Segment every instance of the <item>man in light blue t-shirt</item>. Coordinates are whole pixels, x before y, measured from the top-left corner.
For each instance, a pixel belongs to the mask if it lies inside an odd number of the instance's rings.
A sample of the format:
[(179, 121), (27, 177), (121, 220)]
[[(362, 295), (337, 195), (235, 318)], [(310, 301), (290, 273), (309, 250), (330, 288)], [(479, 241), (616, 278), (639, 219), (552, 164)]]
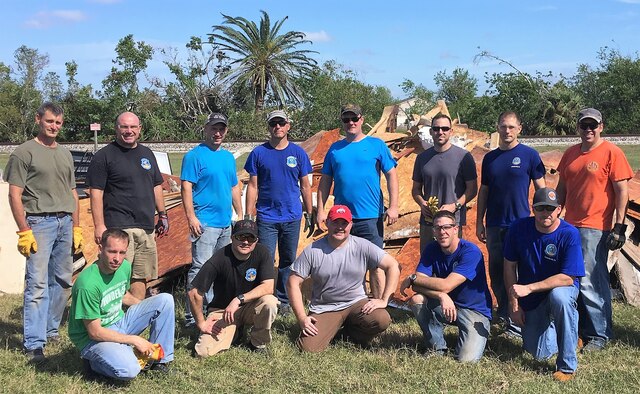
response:
[[(351, 234), (367, 239), (381, 248), (383, 247), (383, 223), (386, 217), (389, 226), (398, 220), (398, 182), (396, 168), (397, 164), (383, 140), (365, 135), (362, 130), (364, 119), (361, 108), (353, 104), (347, 104), (341, 108), (340, 116), (344, 127), (346, 138), (332, 144), (325, 158), (317, 196), (318, 204), (317, 224), (323, 226), (327, 215), (324, 207), (333, 183), (334, 203), (348, 206), (353, 215), (353, 225)], [(379, 297), (384, 286), (384, 277), (381, 271), (377, 269), (370, 272), (372, 294)], [(389, 206), (385, 213), (382, 192), (380, 188), (380, 172), (385, 174), (389, 196)]]
[[(192, 264), (188, 273), (187, 293), (191, 288), (191, 283), (204, 263), (219, 249), (230, 243), (231, 230), (232, 206), (238, 216), (242, 216), (241, 192), (236, 173), (235, 158), (228, 150), (222, 149), (221, 145), (228, 130), (228, 119), (223, 113), (211, 113), (204, 128), (205, 141), (184, 155), (181, 173), (181, 191), (184, 209), (187, 217), (192, 245)], [(185, 326), (191, 326), (195, 323), (187, 299), (185, 311)], [(205, 297), (209, 302), (212, 298), (213, 293), (209, 292)]]
[[(276, 284), (276, 296), (280, 302), (279, 313), (285, 315), (291, 312), (285, 284), (290, 274), (290, 266), (296, 258), (303, 207), (304, 203), (305, 233), (312, 234), (315, 225), (312, 219), (313, 206), (310, 181), (307, 176), (312, 170), (308, 155), (302, 148), (288, 141), (288, 135), (291, 125), (288, 115), (283, 110), (276, 110), (268, 113), (267, 120), (270, 136), (270, 140), (255, 148), (249, 155), (244, 167), (250, 176), (246, 194), (246, 212), (257, 219), (259, 242), (269, 249), (273, 259), (277, 245), (279, 254), (278, 273)], [(302, 194), (303, 204), (299, 201)]]

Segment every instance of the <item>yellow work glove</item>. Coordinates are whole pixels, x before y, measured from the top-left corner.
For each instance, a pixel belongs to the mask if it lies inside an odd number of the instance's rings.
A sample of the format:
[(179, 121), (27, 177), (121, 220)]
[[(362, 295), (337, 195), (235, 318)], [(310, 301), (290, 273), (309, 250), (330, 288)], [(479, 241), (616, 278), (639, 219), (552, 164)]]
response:
[(34, 232), (30, 229), (22, 231), (18, 231), (17, 234), (19, 237), (17, 247), (20, 253), (26, 257), (29, 258), (31, 253), (37, 253), (37, 243), (34, 237), (33, 233)]
[(78, 254), (82, 252), (84, 246), (83, 241), (83, 231), (81, 227), (73, 227), (73, 240), (74, 254)]

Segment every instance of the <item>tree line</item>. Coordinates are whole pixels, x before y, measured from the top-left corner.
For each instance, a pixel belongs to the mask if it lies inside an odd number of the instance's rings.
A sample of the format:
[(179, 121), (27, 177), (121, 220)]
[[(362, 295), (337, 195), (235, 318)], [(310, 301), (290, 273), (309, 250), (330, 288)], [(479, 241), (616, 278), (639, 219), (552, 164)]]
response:
[[(227, 113), (230, 121), (229, 139), (259, 139), (267, 137), (264, 115), (272, 109), (281, 108), (288, 110), (292, 118), (292, 138), (305, 139), (318, 131), (340, 127), (338, 116), (340, 106), (351, 101), (360, 104), (368, 122), (372, 125), (378, 120), (384, 107), (402, 100), (393, 96), (388, 88), (363, 83), (356, 72), (332, 60), (319, 65), (312, 58), (314, 52), (304, 48), (310, 43), (301, 32), (283, 30), (287, 17), (272, 23), (267, 12), (263, 12), (259, 24), (241, 17), (223, 16), (223, 22), (204, 38), (193, 36), (185, 46), (186, 56), (175, 49), (157, 49), (128, 35), (119, 40), (115, 48), (116, 55), (100, 86), (84, 85), (77, 80), (78, 65), (74, 60), (67, 61), (65, 75), (47, 71), (49, 56), (36, 48), (19, 46), (11, 62), (0, 62), (0, 142), (22, 142), (32, 137), (36, 131), (33, 121), (36, 109), (45, 100), (58, 102), (65, 108), (65, 124), (59, 139), (63, 141), (92, 141), (89, 123), (101, 123), (103, 132), (99, 136), (100, 141), (111, 140), (116, 116), (127, 109), (140, 115), (144, 128), (143, 139), (181, 141), (201, 139), (204, 122), (211, 111)], [(476, 58), (487, 58), (507, 64), (510, 72), (485, 74), (486, 92), (479, 92), (478, 80), (463, 68), (438, 72), (433, 78), (436, 90), (406, 79), (400, 86), (406, 98), (413, 97), (418, 100), (406, 112), (420, 115), (434, 105), (437, 99), (445, 99), (452, 115), (476, 130), (493, 131), (499, 113), (505, 110), (517, 111), (523, 121), (523, 133), (530, 135), (561, 135), (574, 134), (576, 115), (585, 106), (597, 107), (604, 115), (608, 133), (625, 134), (638, 133), (637, 125), (640, 120), (640, 57), (620, 54), (617, 50), (605, 47), (598, 51), (595, 64), (580, 64), (573, 76), (555, 75), (550, 71), (531, 74), (519, 70), (516, 66), (486, 51), (480, 52)], [(154, 57), (161, 59), (172, 77), (166, 79), (148, 74), (147, 65)]]

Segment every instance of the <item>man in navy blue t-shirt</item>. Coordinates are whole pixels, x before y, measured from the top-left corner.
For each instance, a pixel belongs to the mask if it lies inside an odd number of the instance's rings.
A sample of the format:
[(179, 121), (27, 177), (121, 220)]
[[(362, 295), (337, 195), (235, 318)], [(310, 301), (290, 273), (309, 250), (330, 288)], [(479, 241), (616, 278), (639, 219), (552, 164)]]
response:
[(552, 376), (557, 380), (564, 381), (572, 379), (577, 367), (578, 313), (576, 305), (579, 288), (578, 278), (584, 276), (585, 272), (579, 232), (575, 227), (558, 218), (561, 210), (555, 190), (550, 188), (542, 188), (536, 191), (533, 201), (534, 217), (519, 219), (510, 226), (505, 238), (504, 261), (504, 281), (508, 295), (510, 317), (514, 323), (522, 328), (523, 348), (537, 359), (547, 359), (558, 353), (556, 361), (556, 370)]
[(433, 230), (436, 240), (425, 247), (415, 274), (409, 276), (401, 283), (401, 294), (410, 286), (416, 293), (410, 301), (411, 308), (423, 332), (426, 349), (443, 355), (448, 348), (444, 338), (444, 327), (446, 323), (458, 326), (459, 337), (456, 349), (456, 359), (463, 362), (477, 361), (482, 357), (489, 334), (491, 315), (491, 297), (487, 283), (483, 255), (476, 245), (459, 238), (455, 216), (451, 211), (440, 210), (433, 217)]
[(313, 207), (310, 181), (307, 176), (312, 170), (308, 155), (302, 148), (288, 141), (288, 133), (291, 127), (288, 115), (283, 110), (274, 110), (266, 116), (271, 139), (253, 150), (248, 157), (244, 167), (250, 176), (246, 196), (246, 213), (257, 218), (259, 242), (269, 249), (273, 258), (277, 245), (279, 254), (278, 273), (276, 284), (276, 295), (280, 303), (280, 314), (285, 315), (291, 312), (286, 287), (287, 280), (290, 275), (290, 267), (296, 258), (303, 207), (300, 201), (301, 194), (304, 205), (305, 231), (313, 232), (315, 224), (312, 217)]
[(503, 112), (498, 119), (499, 147), (484, 156), (481, 172), (481, 185), (478, 193), (476, 235), (481, 242), (486, 242), (489, 255), (489, 270), (491, 285), (498, 304), (497, 316), (507, 324), (507, 329), (513, 333), (519, 333), (519, 329), (508, 321), (507, 296), (503, 279), (503, 240), (509, 225), (516, 220), (530, 216), (529, 199), (529, 189), (532, 182), (536, 190), (545, 187), (545, 168), (537, 151), (518, 142), (518, 136), (522, 129), (521, 120), (515, 112)]

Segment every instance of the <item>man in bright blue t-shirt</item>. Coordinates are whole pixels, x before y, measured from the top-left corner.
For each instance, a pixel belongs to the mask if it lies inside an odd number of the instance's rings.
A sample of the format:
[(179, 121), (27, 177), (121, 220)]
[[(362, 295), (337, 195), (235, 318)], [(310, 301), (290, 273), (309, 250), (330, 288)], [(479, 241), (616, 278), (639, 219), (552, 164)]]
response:
[[(270, 136), (270, 140), (255, 148), (249, 155), (244, 167), (250, 176), (245, 199), (247, 214), (255, 216), (257, 221), (259, 242), (267, 247), (274, 258), (277, 245), (279, 257), (276, 287), (276, 296), (280, 302), (279, 313), (285, 315), (291, 312), (286, 287), (291, 265), (296, 259), (300, 228), (304, 205), (305, 232), (312, 233), (315, 226), (312, 218), (313, 206), (310, 181), (307, 176), (312, 170), (308, 155), (302, 148), (288, 141), (288, 133), (291, 126), (289, 116), (283, 110), (276, 110), (268, 113), (267, 120)], [(299, 201), (302, 194), (303, 204)]]
[(558, 353), (556, 361), (556, 370), (553, 375), (556, 380), (563, 381), (572, 379), (577, 368), (578, 312), (576, 303), (579, 290), (579, 278), (585, 275), (585, 271), (579, 232), (575, 227), (558, 218), (562, 208), (558, 203), (556, 191), (550, 188), (540, 188), (533, 196), (534, 217), (519, 219), (510, 226), (505, 238), (504, 261), (504, 281), (508, 295), (510, 316), (513, 322), (522, 328), (523, 348), (537, 359), (547, 359)]
[(489, 334), (491, 315), (491, 297), (487, 283), (483, 256), (478, 247), (467, 241), (459, 238), (455, 214), (446, 210), (440, 210), (433, 217), (433, 230), (436, 240), (425, 247), (415, 274), (405, 278), (400, 287), (402, 295), (409, 286), (417, 293), (410, 300), (410, 306), (423, 332), (426, 349), (438, 354), (443, 354), (448, 350), (444, 335), (444, 324), (452, 324), (458, 326), (459, 336), (455, 355), (458, 361), (465, 362), (477, 361), (482, 357)]
[[(204, 263), (219, 249), (230, 243), (231, 230), (232, 206), (238, 216), (242, 216), (241, 192), (236, 173), (236, 166), (233, 154), (220, 147), (228, 130), (228, 118), (222, 113), (212, 113), (208, 118), (204, 129), (205, 141), (184, 155), (181, 173), (181, 192), (184, 209), (187, 217), (192, 245), (192, 264), (188, 273), (187, 293), (191, 288), (191, 283)], [(195, 322), (187, 299), (185, 311), (185, 326), (192, 326)], [(204, 296), (208, 302), (212, 299), (213, 295), (211, 291)]]
[[(353, 104), (347, 104), (341, 108), (340, 116), (344, 127), (346, 138), (332, 144), (325, 158), (317, 194), (318, 206), (317, 223), (320, 228), (326, 220), (325, 204), (333, 183), (334, 204), (348, 206), (353, 216), (352, 234), (366, 239), (378, 246), (383, 248), (383, 224), (386, 217), (389, 226), (398, 220), (398, 182), (396, 168), (397, 164), (383, 140), (365, 135), (362, 130), (364, 119), (361, 108)], [(373, 296), (379, 298), (384, 287), (384, 276), (379, 268), (370, 273)], [(380, 172), (384, 173), (387, 183), (389, 198), (389, 207), (384, 211), (383, 195), (380, 186)]]
[(497, 313), (499, 318), (508, 324), (507, 329), (513, 333), (519, 333), (519, 329), (508, 322), (507, 297), (503, 279), (503, 240), (509, 225), (516, 220), (530, 216), (529, 199), (529, 187), (532, 181), (536, 190), (545, 187), (545, 168), (537, 151), (518, 142), (518, 136), (522, 129), (521, 120), (515, 112), (503, 112), (498, 119), (499, 147), (483, 157), (480, 189), (478, 193), (476, 235), (481, 242), (486, 242), (489, 255), (489, 271), (492, 288), (498, 303)]

